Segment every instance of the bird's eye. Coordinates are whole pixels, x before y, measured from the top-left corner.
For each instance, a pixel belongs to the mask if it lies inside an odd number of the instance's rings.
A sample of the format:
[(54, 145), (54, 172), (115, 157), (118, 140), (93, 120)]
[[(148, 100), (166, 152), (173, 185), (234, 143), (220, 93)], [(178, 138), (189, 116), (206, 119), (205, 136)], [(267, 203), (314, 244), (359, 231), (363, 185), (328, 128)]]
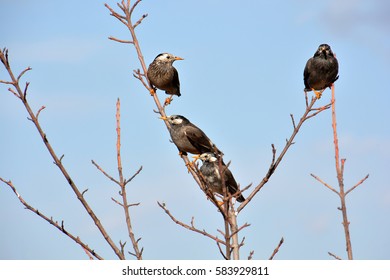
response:
[(170, 59), (170, 56), (165, 57), (168, 59)]

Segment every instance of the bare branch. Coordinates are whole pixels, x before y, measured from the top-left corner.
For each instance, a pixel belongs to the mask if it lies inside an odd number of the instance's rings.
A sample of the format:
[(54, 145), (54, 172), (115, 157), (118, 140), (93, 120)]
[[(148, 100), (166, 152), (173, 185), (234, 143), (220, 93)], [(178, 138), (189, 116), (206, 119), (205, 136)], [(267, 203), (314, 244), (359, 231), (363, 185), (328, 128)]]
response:
[(229, 238), (233, 237), (235, 235), (240, 231), (245, 228), (250, 226), (250, 224), (246, 223), (240, 227), (236, 230), (230, 234)]
[(274, 257), (278, 252), (280, 248), (284, 241), (284, 238), (282, 237), (277, 246), (274, 250), (271, 256), (270, 256), (269, 260), (273, 260)]
[(289, 139), (286, 143), (284, 148), (276, 160), (276, 150), (273, 144), (272, 147), (272, 154), (273, 154), (271, 163), (266, 175), (242, 204), (237, 208), (237, 212), (239, 213), (251, 200), (260, 190), (268, 181), (273, 174), (276, 169), (286, 153), (292, 144), (295, 137), (299, 131), (301, 127), (306, 120), (309, 113), (315, 103), (317, 99), (312, 97), (311, 103), (307, 106), (305, 111), (299, 122), (295, 127)]
[(112, 197), (111, 198), (112, 202), (113, 201), (122, 207), (124, 207), (124, 205), (123, 204), (119, 202), (115, 199)]
[(24, 91), (23, 98), (25, 102), (27, 97), (28, 88), (30, 84), (29, 82), (26, 82), (26, 85)]
[[(133, 76), (139, 80), (141, 81), (141, 82), (148, 91), (151, 91), (151, 89), (146, 83), (143, 78), (145, 75), (140, 72), (140, 69), (139, 69), (132, 71), (134, 72)], [(155, 92), (154, 93), (155, 95)]]
[(334, 254), (330, 252), (328, 252), (329, 255), (333, 257), (337, 260), (343, 260), (341, 258)]
[(166, 207), (165, 203), (163, 203), (157, 202), (157, 203), (173, 221), (177, 224), (187, 229), (198, 233), (208, 237), (211, 239), (215, 240), (218, 243), (222, 244), (226, 246), (226, 242), (220, 239), (216, 236), (214, 236), (208, 233), (204, 230), (200, 230), (191, 225), (191, 226), (184, 223), (176, 219), (170, 212)]
[(32, 68), (30, 67), (28, 67), (20, 73), (17, 78), (17, 83), (19, 83), (21, 77), (28, 71), (32, 70)]
[(82, 196), (84, 196), (84, 195), (88, 190), (89, 189), (85, 189), (82, 193)]
[(293, 114), (290, 114), (290, 115), (292, 122), (294, 130), (296, 129), (296, 126)]
[[(142, 0), (137, 0), (133, 5), (129, 11), (128, 14), (131, 16), (133, 13), (136, 7), (141, 1)], [(126, 9), (128, 10), (128, 9), (130, 5), (130, 0), (129, 2), (128, 0)], [(124, 6), (124, 1), (122, 1), (122, 5)]]
[(128, 179), (124, 181), (125, 186), (126, 185), (130, 182), (142, 171), (143, 167), (141, 166), (135, 173), (133, 176)]
[(252, 260), (254, 252), (254, 250), (250, 251), (248, 258), (246, 259), (251, 260)]
[(339, 197), (340, 195), (340, 193), (332, 187), (317, 176), (313, 174), (310, 174), (310, 175), (325, 186), (329, 189), (336, 193)]
[(333, 84), (331, 88), (332, 94), (332, 125), (334, 142), (335, 154), (335, 160), (336, 172), (340, 190), (339, 193), (343, 222), (344, 231), (345, 235), (346, 247), (349, 261), (353, 259), (352, 247), (350, 235), (349, 230), (349, 223), (347, 215), (347, 209), (345, 200), (344, 183), (343, 173), (345, 160), (341, 160), (341, 168), (340, 166), (339, 153), (339, 149), (337, 131), (336, 109), (335, 88)]
[(367, 178), (368, 180), (369, 174), (368, 174), (356, 184), (348, 190), (345, 194), (346, 195), (350, 193), (352, 191), (357, 187), (363, 183)]
[(132, 41), (127, 40), (123, 40), (116, 38), (112, 36), (111, 36), (107, 38), (113, 41), (115, 41), (121, 43), (130, 44), (134, 44), (134, 42)]
[(117, 127), (116, 125), (117, 139), (116, 149), (117, 155), (117, 163), (119, 179), (119, 184), (121, 188), (121, 194), (123, 203), (116, 202), (123, 207), (125, 216), (129, 237), (132, 243), (136, 258), (141, 261), (142, 257), (142, 251), (139, 250), (138, 242), (140, 239), (136, 240), (133, 230), (129, 211), (129, 207), (134, 206), (139, 204), (131, 204), (129, 205), (127, 200), (126, 185), (129, 182), (136, 176), (137, 176), (142, 169), (142, 166), (127, 182), (124, 178), (122, 170), (121, 151), (121, 138), (120, 115), (120, 100), (118, 97), (116, 105), (116, 119)]
[(140, 23), (141, 25), (141, 23), (143, 20), (144, 19), (149, 15), (147, 14), (143, 14), (142, 16), (133, 26), (134, 30)]
[(6, 81), (4, 80), (0, 80), (0, 83), (4, 84), (8, 84), (13, 85), (13, 82)]
[(29, 104), (25, 98), (23, 98), (24, 95), (20, 87), (17, 79), (14, 75), (9, 65), (8, 52), (5, 48), (3, 51), (0, 51), (0, 59), (3, 63), (10, 77), (14, 87), (16, 91), (10, 89), (11, 92), (21, 100), (31, 120), (34, 124), (37, 130), (47, 149), (54, 161), (57, 166), (83, 206), (107, 242), (113, 250), (120, 260), (124, 258), (119, 249), (112, 240), (101, 223), (92, 209), (84, 198), (82, 194), (65, 168), (52, 147), (47, 138), (46, 135), (41, 126), (36, 115), (34, 113)]
[(39, 216), (41, 218), (47, 221), (47, 222), (55, 227), (78, 244), (86, 251), (88, 252), (96, 258), (102, 260), (103, 258), (93, 250), (89, 248), (89, 246), (80, 240), (80, 238), (75, 236), (67, 231), (64, 227), (64, 223), (63, 220), (60, 226), (58, 222), (54, 222), (52, 218), (49, 218), (37, 209), (28, 204), (17, 191), (15, 187), (11, 181), (7, 181), (0, 177), (0, 181), (1, 181), (10, 187), (17, 197), (19, 199), (20, 203), (24, 205), (26, 209), (27, 209)]
[(38, 110), (38, 111), (36, 115), (37, 120), (39, 117), (39, 115), (41, 112), (42, 111), (47, 107), (43, 106)]
[(226, 261), (227, 260), (228, 260), (227, 256), (225, 255), (223, 251), (219, 242), (216, 242), (217, 245), (220, 253)]
[(107, 173), (93, 160), (91, 160), (92, 164), (100, 171), (109, 179), (114, 182), (120, 186), (120, 182), (118, 181)]

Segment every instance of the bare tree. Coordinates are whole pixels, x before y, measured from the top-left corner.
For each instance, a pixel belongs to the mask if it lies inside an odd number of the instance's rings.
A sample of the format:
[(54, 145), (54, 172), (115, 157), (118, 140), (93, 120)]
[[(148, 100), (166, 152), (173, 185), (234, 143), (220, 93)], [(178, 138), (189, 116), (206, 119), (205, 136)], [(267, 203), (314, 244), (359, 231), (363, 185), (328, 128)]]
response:
[[(346, 196), (365, 181), (369, 176), (368, 174), (362, 179), (352, 187), (349, 190), (345, 191), (344, 184), (344, 167), (346, 159), (344, 158), (340, 160), (338, 139), (337, 130), (336, 107), (336, 103), (334, 85), (332, 87), (332, 124), (334, 144), (335, 154), (335, 162), (336, 172), (339, 190), (337, 190), (329, 184), (325, 182), (317, 176), (313, 174), (310, 175), (339, 196), (341, 206), (337, 209), (342, 212), (343, 225), (346, 243), (346, 248), (348, 259), (351, 260), (353, 259), (352, 247), (350, 234), (349, 227), (350, 222), (349, 222), (347, 214)], [(337, 259), (341, 259), (332, 253), (328, 254)]]
[[(55, 164), (59, 169), (78, 199), (81, 203), (106, 241), (119, 259), (125, 259), (124, 249), (125, 243), (120, 242), (120, 249), (114, 242), (84, 196), (88, 189), (81, 191), (76, 184), (62, 162), (64, 155), (60, 156), (56, 153), (50, 143), (46, 134), (39, 121), (40, 114), (45, 108), (43, 105), (35, 114), (28, 101), (27, 97), (29, 82), (26, 83), (23, 89), (20, 84), (20, 79), (32, 68), (28, 67), (17, 76), (13, 73), (11, 68), (7, 48), (0, 51), (0, 59), (8, 73), (10, 81), (0, 80), (0, 83), (11, 85), (9, 91), (21, 101), (25, 108), (29, 116), (29, 120), (34, 124), (46, 148), (53, 159)], [(94, 164), (107, 176), (121, 187), (121, 191), (122, 203), (113, 200), (124, 208), (126, 221), (130, 239), (133, 245), (134, 253), (130, 253), (138, 259), (142, 259), (142, 253), (143, 249), (139, 250), (138, 245), (139, 239), (135, 239), (133, 232), (128, 208), (136, 204), (128, 204), (126, 193), (126, 185), (141, 171), (141, 167), (129, 180), (124, 179), (122, 172), (122, 166), (120, 152), (120, 119), (119, 108), (120, 104), (118, 99), (117, 108), (117, 150), (118, 170), (120, 179), (116, 180), (107, 174), (95, 163)], [(103, 258), (98, 254), (77, 236), (73, 235), (65, 229), (64, 220), (60, 224), (51, 217), (42, 213), (25, 201), (19, 193), (11, 180), (7, 180), (0, 178), (1, 181), (10, 187), (23, 205), (29, 210), (48, 222), (74, 241), (81, 246), (90, 257), (94, 257), (101, 260)]]
[[(222, 256), (226, 259), (240, 259), (239, 250), (244, 244), (245, 237), (239, 242), (238, 233), (250, 225), (246, 222), (240, 227), (237, 222), (237, 216), (248, 204), (261, 189), (269, 180), (282, 160), (287, 151), (292, 145), (295, 138), (304, 122), (315, 116), (321, 112), (330, 108), (331, 104), (314, 109), (314, 105), (317, 100), (314, 96), (309, 103), (305, 94), (306, 108), (302, 116), (296, 125), (293, 114), (291, 117), (293, 127), (293, 131), (280, 154), (277, 156), (276, 149), (272, 144), (272, 158), (270, 166), (263, 179), (254, 188), (243, 203), (236, 209), (233, 200), (232, 195), (228, 196), (226, 191), (221, 205), (217, 200), (200, 173), (196, 165), (191, 165), (187, 155), (179, 154), (197, 184), (215, 206), (223, 218), (225, 227), (217, 230), (224, 238), (217, 237), (219, 235), (212, 234), (205, 230), (196, 228), (193, 216), (189, 224), (182, 222), (178, 219), (170, 212), (165, 203), (157, 203), (174, 222), (187, 229), (203, 235), (215, 241)], [(141, 68), (134, 70), (134, 75), (151, 95), (157, 108), (155, 112), (164, 118), (166, 117), (165, 108), (167, 104), (161, 105), (160, 101), (157, 94), (147, 78), (147, 69), (142, 52), (135, 30), (148, 15), (144, 13), (134, 24), (132, 17), (134, 10), (142, 0), (137, 0), (132, 5), (130, 0), (123, 0), (117, 4), (121, 12), (117, 12), (107, 4), (105, 4), (111, 15), (124, 24), (130, 33), (131, 39), (129, 40), (120, 39), (112, 36), (108, 39), (121, 43), (133, 45), (137, 54)], [(251, 184), (240, 191), (243, 192), (249, 189)], [(165, 124), (168, 130), (170, 125), (165, 119)], [(253, 253), (252, 251), (248, 258), (252, 257)], [(279, 242), (278, 249), (283, 242)]]
[[(340, 197), (342, 215), (347, 247), (348, 258), (352, 260), (352, 248), (349, 230), (349, 224), (345, 199), (348, 194), (367, 179), (368, 175), (347, 191), (344, 190), (343, 176), (345, 159), (339, 159), (339, 151), (336, 124), (336, 117), (334, 91), (332, 86), (332, 102), (324, 106), (315, 107), (317, 98), (313, 97), (309, 100), (305, 92), (304, 98), (305, 106), (302, 114), (298, 120), (291, 114), (292, 131), (280, 153), (272, 143), (271, 147), (270, 164), (263, 177), (255, 186), (251, 184), (243, 188), (235, 194), (229, 194), (226, 186), (223, 186), (224, 194), (220, 203), (199, 170), (198, 165), (191, 163), (187, 155), (179, 154), (186, 168), (202, 191), (220, 214), (223, 221), (224, 228), (212, 233), (208, 230), (198, 228), (195, 224), (195, 217), (192, 217), (189, 223), (183, 222), (170, 211), (165, 203), (157, 202), (158, 205), (172, 221), (186, 229), (202, 235), (212, 240), (216, 245), (222, 257), (227, 260), (240, 259), (240, 250), (245, 244), (245, 237), (239, 239), (239, 234), (251, 224), (247, 223), (239, 224), (237, 217), (267, 183), (275, 172), (289, 149), (293, 146), (294, 142), (304, 123), (332, 107), (332, 119), (335, 149), (336, 170), (339, 187), (338, 191), (315, 175), (310, 174)], [(8, 57), (8, 50), (4, 49), (0, 51), (0, 59), (8, 73), (9, 80), (0, 80), (1, 83), (10, 85), (9, 91), (15, 95), (22, 103), (29, 115), (29, 119), (35, 126), (46, 148), (71, 188), (103, 237), (119, 259), (126, 259), (125, 248), (126, 242), (119, 241), (119, 246), (113, 241), (101, 222), (85, 198), (85, 194), (88, 190), (80, 190), (64, 166), (62, 160), (65, 155), (59, 156), (53, 149), (39, 121), (40, 113), (46, 108), (42, 106), (35, 114), (31, 108), (27, 98), (29, 83), (27, 82), (23, 88), (20, 84), (20, 79), (32, 68), (28, 67), (17, 76), (12, 71)], [(134, 46), (141, 67), (133, 70), (133, 75), (145, 88), (147, 94), (151, 96), (156, 107), (153, 111), (164, 119), (165, 126), (169, 131), (170, 125), (166, 119), (165, 107), (169, 104), (162, 105), (158, 96), (147, 77), (147, 68), (135, 30), (148, 15), (143, 15), (133, 23), (132, 14), (142, 0), (137, 0), (133, 3), (129, 0), (123, 0), (117, 4), (119, 12), (105, 4), (111, 15), (125, 25), (130, 34), (130, 40), (119, 39), (115, 37), (109, 37), (109, 39), (117, 42)], [(107, 173), (103, 167), (92, 160), (92, 164), (107, 178), (119, 187), (119, 195), (121, 199), (110, 198), (123, 209), (128, 235), (133, 249), (127, 252), (140, 261), (143, 257), (143, 248), (139, 243), (142, 238), (137, 238), (134, 231), (131, 217), (130, 208), (140, 203), (129, 203), (126, 186), (142, 171), (142, 166), (128, 179), (124, 178), (121, 152), (120, 102), (118, 98), (116, 106), (116, 132), (117, 136), (116, 149), (118, 179)], [(104, 259), (78, 237), (67, 231), (64, 226), (64, 220), (60, 223), (33, 207), (24, 200), (11, 181), (0, 178), (1, 181), (11, 188), (21, 203), (28, 209), (55, 227), (82, 247), (90, 258)], [(236, 207), (234, 196), (247, 191), (246, 200)], [(281, 239), (268, 259), (273, 259), (283, 244), (285, 238)], [(254, 253), (253, 249), (247, 258), (252, 260)], [(219, 163), (221, 168), (222, 163), (221, 158)], [(329, 253), (336, 258), (340, 258), (333, 254)]]

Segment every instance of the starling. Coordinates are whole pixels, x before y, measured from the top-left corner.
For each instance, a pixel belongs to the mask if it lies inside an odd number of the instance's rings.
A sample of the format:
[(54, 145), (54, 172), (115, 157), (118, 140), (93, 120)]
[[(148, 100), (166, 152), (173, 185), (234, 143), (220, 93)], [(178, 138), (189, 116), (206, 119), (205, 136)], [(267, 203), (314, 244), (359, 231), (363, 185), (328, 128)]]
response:
[(179, 77), (177, 70), (173, 66), (173, 62), (177, 60), (183, 60), (183, 58), (175, 56), (171, 54), (167, 53), (163, 53), (158, 55), (150, 65), (147, 72), (147, 76), (152, 86), (165, 91), (165, 93), (171, 95), (171, 97), (167, 99), (165, 103), (169, 104), (172, 99), (173, 95), (181, 96), (180, 90), (180, 86)]
[(212, 152), (218, 155), (222, 155), (222, 153), (212, 142), (206, 135), (202, 130), (193, 124), (186, 118), (180, 115), (170, 115), (172, 116), (162, 117), (161, 118), (168, 121), (170, 125), (169, 130), (172, 140), (179, 150), (180, 154), (187, 155), (187, 153), (198, 154), (202, 154), (208, 152)]
[(338, 62), (331, 49), (329, 45), (325, 44), (321, 44), (318, 48), (316, 52), (313, 57), (308, 60), (304, 70), (304, 76), (305, 92), (313, 90), (315, 94), (318, 99), (320, 98), (324, 89), (331, 87), (334, 82), (338, 79)]
[[(228, 168), (223, 162), (219, 163), (219, 161), (213, 153), (207, 152), (195, 157), (200, 158), (204, 164), (200, 167), (200, 171), (209, 187), (210, 187), (212, 191), (224, 195), (223, 186), (227, 187), (228, 195), (233, 195), (239, 191), (239, 188), (231, 172)], [(235, 196), (238, 202), (242, 202), (246, 200), (245, 199), (242, 194), (236, 195)], [(221, 175), (223, 176), (224, 184), (223, 184), (221, 179)], [(221, 163), (221, 171), (219, 167)]]

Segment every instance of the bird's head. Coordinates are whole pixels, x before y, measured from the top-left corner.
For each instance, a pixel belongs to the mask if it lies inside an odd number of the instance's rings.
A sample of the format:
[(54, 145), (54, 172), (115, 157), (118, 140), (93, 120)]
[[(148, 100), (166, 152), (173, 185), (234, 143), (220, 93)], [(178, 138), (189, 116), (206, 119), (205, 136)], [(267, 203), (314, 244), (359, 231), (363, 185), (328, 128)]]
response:
[(168, 53), (162, 53), (158, 55), (157, 56), (154, 60), (155, 61), (161, 63), (168, 63), (172, 64), (174, 61), (179, 60), (183, 60), (183, 58), (176, 56), (173, 55)]
[(327, 44), (322, 44), (318, 47), (317, 51), (314, 56), (318, 56), (323, 58), (326, 59), (330, 56), (333, 56), (333, 53), (329, 45)]
[(189, 122), (189, 120), (183, 116), (179, 115), (170, 115), (172, 116), (160, 117), (160, 119), (166, 120), (172, 125), (179, 125), (188, 124)]
[(209, 152), (205, 153), (204, 153), (200, 155), (196, 155), (192, 157), (196, 160), (201, 158), (202, 162), (214, 162), (218, 160), (216, 156), (212, 153)]

